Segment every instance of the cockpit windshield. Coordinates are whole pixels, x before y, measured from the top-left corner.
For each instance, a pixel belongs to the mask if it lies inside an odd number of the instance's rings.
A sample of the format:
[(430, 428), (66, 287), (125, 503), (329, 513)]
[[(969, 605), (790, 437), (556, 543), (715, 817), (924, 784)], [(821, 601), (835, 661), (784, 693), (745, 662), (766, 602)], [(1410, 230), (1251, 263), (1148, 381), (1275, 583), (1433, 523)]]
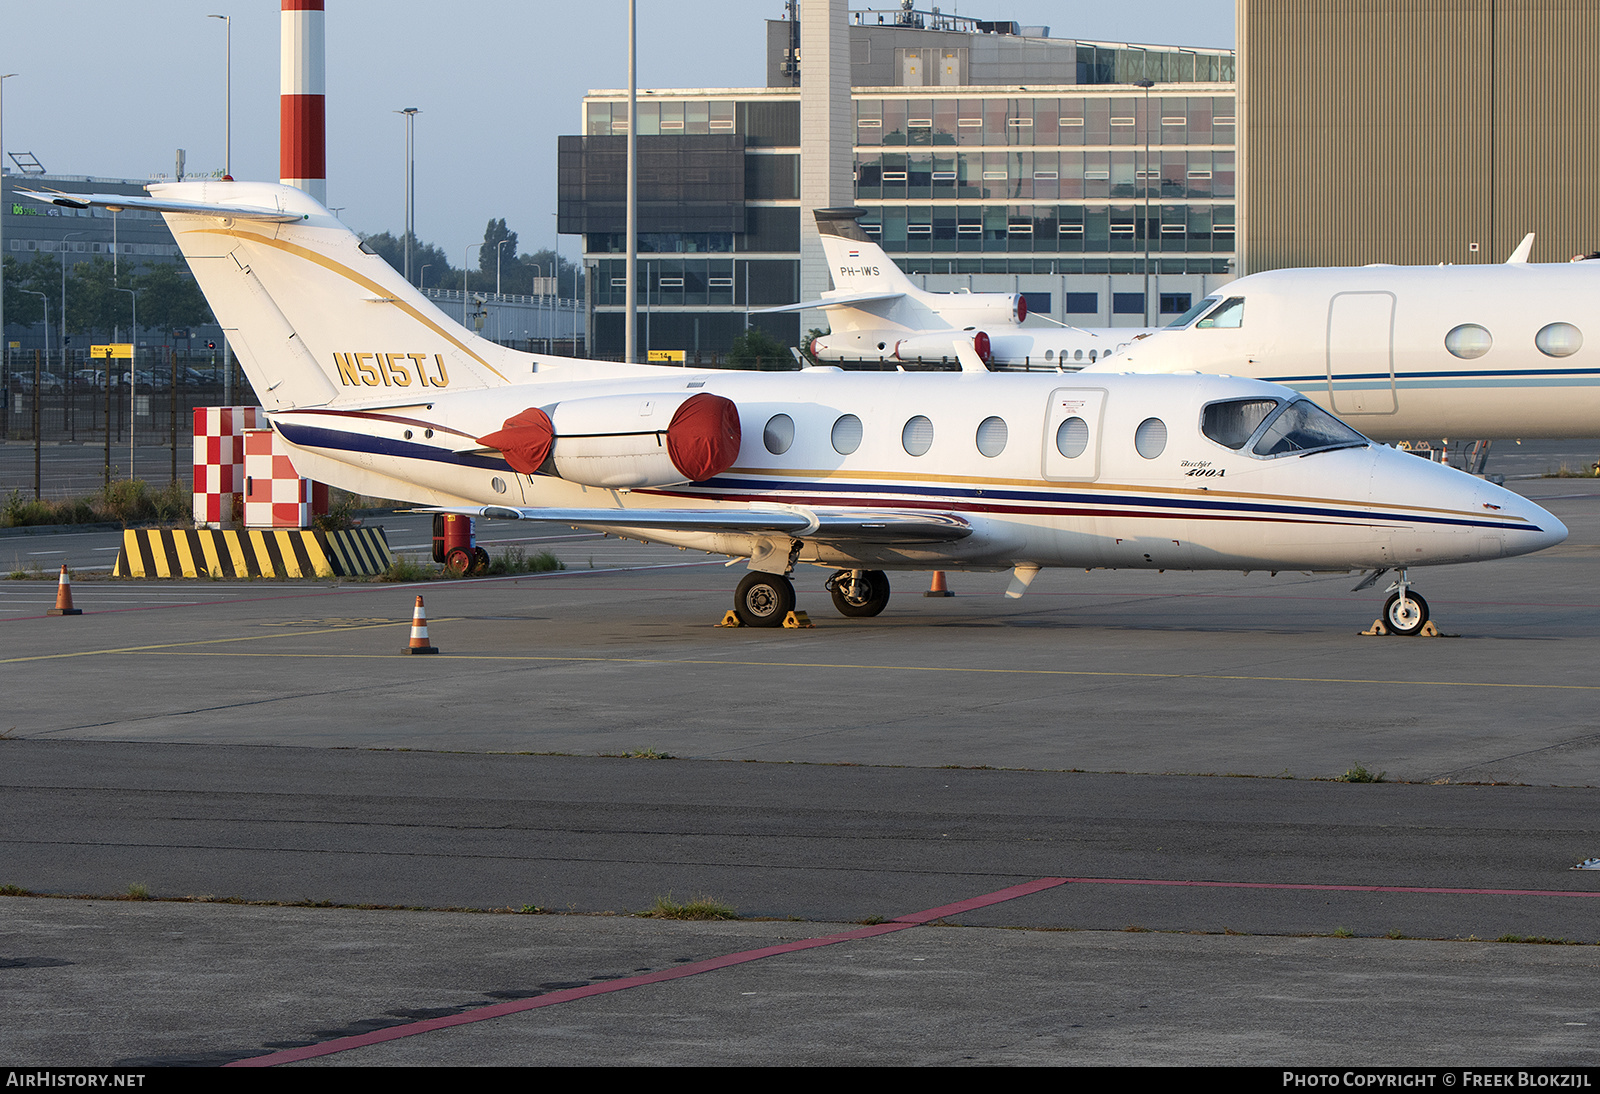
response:
[(1276, 456), (1338, 447), (1363, 446), (1369, 443), (1362, 435), (1308, 400), (1300, 399), (1288, 404), (1266, 423), (1252, 449), (1257, 456)]
[(1202, 432), (1208, 439), (1238, 452), (1249, 445), (1253, 455), (1264, 458), (1367, 444), (1368, 439), (1306, 399), (1285, 400), (1256, 398), (1232, 400), (1207, 405), (1202, 412)]
[(1226, 300), (1197, 323), (1196, 328), (1221, 328), (1234, 329), (1243, 327), (1245, 298), (1235, 297)]
[(1204, 297), (1167, 325), (1167, 329), (1180, 329), (1186, 327), (1198, 317), (1217, 303), (1222, 298), (1215, 296)]

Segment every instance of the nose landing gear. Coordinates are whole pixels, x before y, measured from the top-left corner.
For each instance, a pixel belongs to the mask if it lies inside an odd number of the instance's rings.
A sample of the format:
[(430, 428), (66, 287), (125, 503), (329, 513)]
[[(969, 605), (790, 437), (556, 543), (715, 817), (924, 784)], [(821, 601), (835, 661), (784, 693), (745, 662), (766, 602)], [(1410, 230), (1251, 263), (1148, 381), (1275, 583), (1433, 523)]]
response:
[[(1426, 601), (1419, 595), (1411, 591), (1408, 570), (1401, 569), (1398, 579), (1388, 587), (1387, 591), (1391, 594), (1385, 603), (1382, 615), (1374, 629), (1363, 634), (1390, 634), (1400, 636), (1414, 636), (1426, 633), (1437, 634), (1437, 629), (1426, 631), (1429, 621), (1429, 609)], [(1352, 591), (1359, 591), (1372, 585), (1386, 571), (1378, 569)]]

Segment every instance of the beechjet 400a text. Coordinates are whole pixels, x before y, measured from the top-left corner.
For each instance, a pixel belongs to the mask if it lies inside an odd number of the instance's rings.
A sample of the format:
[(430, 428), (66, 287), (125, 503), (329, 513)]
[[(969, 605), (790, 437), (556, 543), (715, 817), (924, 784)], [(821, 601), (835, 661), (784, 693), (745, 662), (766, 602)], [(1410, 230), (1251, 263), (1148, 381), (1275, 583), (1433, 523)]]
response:
[(826, 366), (789, 373), (690, 370), (523, 354), (474, 336), (449, 319), (308, 194), (279, 185), (208, 181), (150, 185), (150, 197), (34, 194), (62, 205), (152, 208), (163, 214), (300, 474), (363, 494), (400, 498), (441, 511), (554, 522), (749, 559), (734, 605), (745, 624), (778, 626), (796, 602), (790, 575), (801, 562), (834, 571), (826, 584), (843, 615), (875, 616), (889, 600), (889, 570), (1012, 570), (1014, 597), (1045, 567), (1351, 571), (1400, 571), (1385, 611), (1392, 630), (1414, 634), (1426, 620), (1426, 604), (1411, 590), (1407, 568), (1521, 555), (1562, 541), (1567, 528), (1536, 504), (1478, 478), (1377, 445), (1292, 390), (1260, 381), (1194, 374), (1157, 376), (955, 373), (847, 373)]

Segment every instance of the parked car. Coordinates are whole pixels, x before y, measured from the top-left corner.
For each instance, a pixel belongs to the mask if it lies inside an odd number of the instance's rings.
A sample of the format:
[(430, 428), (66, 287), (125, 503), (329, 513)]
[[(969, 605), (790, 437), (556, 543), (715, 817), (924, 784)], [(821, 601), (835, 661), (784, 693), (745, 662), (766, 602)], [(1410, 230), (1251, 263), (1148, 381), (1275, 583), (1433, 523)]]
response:
[[(13, 389), (22, 393), (32, 393), (34, 386), (34, 372), (30, 369), (14, 369), (10, 376)], [(61, 394), (64, 390), (64, 381), (59, 375), (43, 371), (40, 375), (40, 384), (45, 394)]]

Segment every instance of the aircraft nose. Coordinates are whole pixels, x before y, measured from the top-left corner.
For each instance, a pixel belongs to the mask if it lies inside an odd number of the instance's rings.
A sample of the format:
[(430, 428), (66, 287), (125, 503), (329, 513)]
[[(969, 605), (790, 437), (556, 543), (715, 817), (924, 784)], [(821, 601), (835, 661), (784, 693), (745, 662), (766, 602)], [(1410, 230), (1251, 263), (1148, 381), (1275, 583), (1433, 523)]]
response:
[(1563, 522), (1533, 501), (1521, 495), (1483, 481), (1479, 489), (1478, 503), (1484, 511), (1510, 518), (1500, 533), (1505, 555), (1521, 555), (1535, 552), (1563, 542), (1570, 533)]

